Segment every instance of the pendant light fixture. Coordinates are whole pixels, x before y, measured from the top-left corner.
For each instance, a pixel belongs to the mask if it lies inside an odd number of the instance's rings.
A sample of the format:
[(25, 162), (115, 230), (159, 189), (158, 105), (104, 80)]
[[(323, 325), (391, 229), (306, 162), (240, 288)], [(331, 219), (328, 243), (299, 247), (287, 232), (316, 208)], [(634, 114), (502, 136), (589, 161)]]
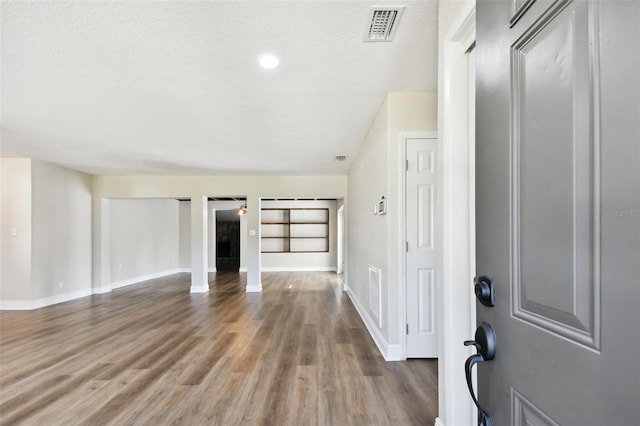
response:
[(242, 215), (246, 214), (247, 211), (246, 200), (243, 205), (237, 210), (238, 215)]

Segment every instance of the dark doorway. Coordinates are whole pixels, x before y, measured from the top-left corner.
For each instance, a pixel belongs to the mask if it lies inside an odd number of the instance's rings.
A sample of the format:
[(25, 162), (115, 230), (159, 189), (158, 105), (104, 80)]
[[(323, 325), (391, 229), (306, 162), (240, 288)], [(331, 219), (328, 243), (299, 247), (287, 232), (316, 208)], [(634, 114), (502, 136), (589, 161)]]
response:
[(225, 211), (216, 211), (216, 267), (217, 271), (239, 271), (240, 263), (240, 220), (232, 214), (229, 214)]

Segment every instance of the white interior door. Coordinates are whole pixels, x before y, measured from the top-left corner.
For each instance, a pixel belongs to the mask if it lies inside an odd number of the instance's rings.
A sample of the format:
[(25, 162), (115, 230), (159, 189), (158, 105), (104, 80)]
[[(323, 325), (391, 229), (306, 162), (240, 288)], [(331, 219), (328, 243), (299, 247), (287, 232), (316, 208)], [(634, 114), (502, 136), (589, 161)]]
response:
[(437, 313), (436, 309), (437, 289), (438, 238), (436, 234), (437, 214), (437, 140), (424, 138), (407, 138), (406, 143), (406, 157), (407, 161), (405, 198), (406, 202), (406, 287), (407, 337), (406, 354), (408, 358), (436, 358), (438, 353)]

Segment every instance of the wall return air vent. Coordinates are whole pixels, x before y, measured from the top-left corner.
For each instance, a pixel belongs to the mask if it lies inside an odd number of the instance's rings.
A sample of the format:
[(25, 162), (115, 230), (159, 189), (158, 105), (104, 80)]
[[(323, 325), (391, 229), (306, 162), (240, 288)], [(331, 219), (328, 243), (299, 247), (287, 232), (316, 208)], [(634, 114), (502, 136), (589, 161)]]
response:
[(399, 19), (404, 9), (404, 6), (372, 6), (371, 9), (370, 18), (367, 23), (365, 41), (376, 42), (391, 41), (395, 34), (398, 24)]

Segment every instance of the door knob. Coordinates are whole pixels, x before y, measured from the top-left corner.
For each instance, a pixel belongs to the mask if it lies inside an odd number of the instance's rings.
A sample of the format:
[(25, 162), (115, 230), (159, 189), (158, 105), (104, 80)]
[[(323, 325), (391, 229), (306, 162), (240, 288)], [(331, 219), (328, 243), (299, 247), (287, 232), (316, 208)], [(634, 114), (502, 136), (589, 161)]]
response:
[(474, 403), (478, 409), (478, 426), (493, 426), (491, 419), (487, 412), (481, 407), (478, 401), (473, 388), (471, 374), (473, 366), (481, 362), (490, 361), (494, 359), (496, 351), (496, 340), (495, 333), (490, 324), (483, 322), (476, 330), (473, 341), (465, 341), (464, 346), (475, 346), (478, 352), (467, 359), (465, 363), (465, 373), (467, 385)]
[(479, 276), (474, 279), (474, 291), (476, 296), (481, 303), (486, 306), (491, 307), (495, 306), (495, 290), (494, 281), (490, 277), (486, 276)]

